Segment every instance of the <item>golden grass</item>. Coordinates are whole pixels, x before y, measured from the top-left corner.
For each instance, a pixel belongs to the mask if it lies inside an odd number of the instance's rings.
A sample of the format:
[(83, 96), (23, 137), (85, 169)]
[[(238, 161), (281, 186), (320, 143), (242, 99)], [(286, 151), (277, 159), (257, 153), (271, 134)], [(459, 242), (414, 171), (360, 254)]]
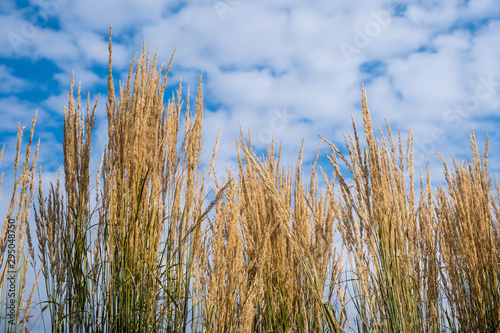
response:
[[(356, 278), (353, 300), (360, 319), (356, 324), (363, 330), (406, 332), (433, 331), (438, 328), (434, 289), (437, 283), (433, 272), (436, 250), (433, 246), (432, 220), (427, 220), (425, 216), (428, 212), (416, 205), (411, 147), (413, 138), (411, 131), (408, 137), (406, 152), (403, 147), (400, 133), (396, 144), (387, 121), (389, 135), (387, 139), (381, 130), (381, 144), (374, 138), (365, 92), (363, 87), (362, 103), (367, 145), (361, 150), (358, 135), (353, 121), (354, 137), (350, 136), (346, 141), (349, 157), (344, 156), (334, 144), (329, 143), (332, 153), (329, 159), (335, 170), (337, 179), (341, 185), (339, 202), (340, 220), (338, 226), (350, 255)], [(338, 154), (352, 175), (353, 185), (349, 186), (348, 181), (341, 172)], [(421, 264), (432, 261), (432, 265)], [(419, 218), (419, 214), (424, 215), (423, 219)], [(423, 194), (421, 200), (427, 199)], [(405, 173), (409, 175), (406, 180)]]
[(228, 185), (223, 201), (217, 204), (215, 216), (205, 235), (205, 249), (202, 253), (206, 279), (202, 281), (207, 287), (200, 286), (206, 320), (204, 328), (208, 331), (318, 331), (322, 330), (323, 295), (328, 277), (332, 283), (329, 287), (331, 292), (336, 285), (339, 261), (332, 245), (335, 215), (328, 209), (329, 202), (318, 190), (316, 173), (312, 174), (310, 187), (306, 190), (303, 184), (301, 172), (302, 152), (295, 168), (286, 170), (280, 168), (280, 153), (275, 157), (273, 146), (269, 147), (266, 160), (258, 159), (243, 140), (238, 143), (238, 155), (239, 175), (237, 179), (229, 172)]
[[(14, 161), (14, 187), (10, 201), (8, 211), (2, 229), (0, 241), (0, 261), (1, 267), (0, 288), (1, 298), (0, 302), (2, 322), (0, 328), (5, 332), (14, 332), (28, 329), (26, 325), (31, 315), (34, 291), (40, 272), (36, 270), (34, 252), (28, 220), (30, 215), (35, 183), (34, 176), (38, 155), (38, 144), (32, 158), (31, 151), (36, 117), (35, 113), (32, 124), (21, 172), (18, 175), (22, 140), (25, 127), (18, 126), (16, 153)], [(26, 285), (28, 270), (30, 265), (35, 274), (35, 280), (27, 298), (25, 294), (29, 290)], [(5, 144), (0, 153), (0, 163), (3, 156)], [(3, 181), (3, 174), (1, 175), (0, 186)], [(15, 313), (10, 312), (12, 306)]]
[(500, 247), (498, 197), (499, 192), (498, 179), (495, 190), (492, 178), (489, 174), (487, 158), (488, 150), (488, 138), (486, 144), (484, 156), (480, 156), (473, 130), (470, 139), (473, 156), (472, 163), (463, 163), (459, 164), (454, 160), (454, 172), (452, 173), (444, 162), (445, 174), (448, 184), (447, 194), (441, 186), (436, 196), (439, 228), (438, 239), (440, 246), (443, 287), (444, 292), (450, 303), (451, 310), (460, 329), (468, 331), (499, 332), (500, 328)]
[[(327, 155), (333, 168), (332, 176), (317, 166), (320, 147), (316, 152), (308, 185), (302, 172), (303, 146), (294, 167), (284, 167), (273, 142), (261, 157), (254, 154), (250, 134), (237, 140), (238, 171), (220, 182), (213, 168), (221, 133), (216, 141), (209, 170), (201, 172), (203, 97), (201, 77), (194, 112), (190, 109), (189, 92), (183, 105), (181, 84), (166, 106), (163, 101), (171, 59), (164, 74), (155, 54), (151, 60), (145, 46), (139, 58), (131, 63), (127, 81), (115, 91), (112, 72), (112, 48), (110, 32), (107, 115), (108, 121), (108, 143), (103, 152), (96, 180), (96, 205), (91, 208), (90, 148), (97, 101), (92, 108), (88, 97), (86, 111), (81, 106), (80, 88), (74, 101), (72, 82), (64, 118), (64, 190), (59, 179), (46, 198), (42, 190), (42, 176), (40, 171), (39, 197), (35, 215), (40, 258), (47, 291), (46, 303), (38, 305), (49, 309), (51, 329), (58, 332), (74, 331), (81, 332), (329, 332), (356, 331), (383, 332), (500, 331), (500, 242), (498, 218), (500, 214), (499, 189), (488, 172), (487, 152), (481, 157), (472, 131), (471, 144), (474, 159), (468, 164), (454, 162), (454, 173), (443, 160), (448, 188), (433, 190), (429, 169), (420, 176), (420, 196), (416, 195), (411, 131), (404, 147), (400, 133), (395, 139), (387, 120), (388, 134), (375, 138), (364, 87), (362, 93), (364, 136), (361, 140), (353, 120), (354, 132), (345, 138), (347, 154), (325, 139), (332, 151)], [(32, 196), (34, 166), (23, 165), (21, 212), (17, 221), (26, 221)], [(32, 249), (26, 222), (18, 226), (19, 244), (27, 242)], [(215, 199), (208, 203), (204, 195), (208, 178), (213, 177)], [(29, 297), (20, 320), (24, 324), (31, 305)], [(320, 188), (319, 176), (324, 178), (325, 186)], [(28, 268), (26, 256), (23, 276)], [(186, 127), (180, 128), (182, 116)]]

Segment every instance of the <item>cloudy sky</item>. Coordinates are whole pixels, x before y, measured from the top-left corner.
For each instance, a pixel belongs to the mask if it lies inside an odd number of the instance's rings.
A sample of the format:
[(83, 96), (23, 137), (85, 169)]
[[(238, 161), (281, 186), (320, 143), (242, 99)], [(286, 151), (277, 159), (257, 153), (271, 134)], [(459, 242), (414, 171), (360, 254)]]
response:
[(305, 137), (306, 158), (312, 158), (320, 140), (316, 134), (342, 144), (342, 132), (351, 129), (351, 115), (360, 122), (361, 84), (365, 84), (374, 125), (383, 127), (386, 116), (394, 130), (400, 128), (404, 136), (411, 126), (415, 134), (415, 163), (417, 168), (424, 168), (429, 153), (438, 150), (446, 156), (469, 157), (468, 136), (473, 125), (482, 146), (488, 131), (491, 141), (491, 171), (498, 169), (498, 157), (495, 147), (499, 140), (496, 130), (500, 113), (500, 6), (492, 0), (396, 1), (339, 1), (332, 5), (330, 1), (248, 1), (244, 0), (206, 1), (165, 1), (53, 0), (27, 1), (1, 0), (0, 12), (0, 141), (7, 144), (2, 170), (11, 169), (17, 125), (28, 126), (37, 109), (36, 137), (41, 139), (39, 162), (45, 172), (54, 173), (62, 164), (62, 124), (72, 70), (85, 96), (89, 91), (92, 99), (101, 94), (94, 137), (95, 156), (99, 156), (106, 139), (105, 107), (109, 25), (113, 24), (114, 78), (124, 80), (132, 57), (141, 51), (144, 39), (153, 52), (157, 46), (160, 62), (167, 62), (177, 46), (173, 67), (170, 74), (170, 88), (175, 90), (179, 77), (195, 92), (202, 71), (205, 102), (204, 136), (207, 159), (219, 129), (223, 125), (223, 139), (217, 162), (219, 169), (234, 160), (239, 123), (252, 134), (256, 146), (264, 148), (273, 135), (282, 142), (286, 161), (296, 160), (299, 143)]
[[(124, 80), (134, 54), (140, 53), (144, 39), (153, 52), (157, 46), (159, 61), (167, 63), (177, 46), (169, 83), (170, 88), (175, 89), (181, 76), (185, 87), (190, 87), (193, 99), (201, 71), (203, 75), (205, 109), (204, 126), (205, 148), (204, 162), (208, 162), (219, 128), (224, 127), (217, 161), (217, 170), (222, 173), (226, 165), (232, 167), (236, 153), (235, 144), (241, 122), (244, 131), (249, 130), (257, 148), (264, 148), (272, 136), (283, 141), (284, 161), (292, 163), (296, 160), (301, 140), (305, 139), (306, 162), (311, 160), (320, 141), (318, 134), (338, 144), (343, 142), (342, 131), (351, 130), (351, 115), (361, 124), (361, 85), (365, 84), (374, 127), (385, 126), (384, 117), (405, 136), (412, 127), (415, 135), (415, 168), (424, 168), (430, 152), (439, 151), (448, 159), (454, 154), (459, 159), (471, 158), (468, 137), (473, 125), (482, 150), (487, 131), (490, 137), (490, 170), (497, 173), (500, 159), (497, 149), (500, 137), (496, 130), (500, 123), (500, 6), (496, 0), (386, 1), (378, 0), (342, 1), (225, 0), (221, 1), (57, 0), (0, 0), (0, 145), (7, 144), (0, 170), (5, 172), (0, 211), (3, 217), (10, 196), (17, 124), (29, 127), (34, 113), (38, 110), (35, 139), (40, 139), (39, 163), (44, 173), (44, 182), (54, 181), (58, 169), (62, 167), (62, 132), (63, 114), (73, 70), (84, 95), (89, 91), (93, 100), (101, 93), (94, 136), (92, 168), (96, 166), (106, 140), (106, 115), (105, 111), (109, 24), (113, 24), (113, 66), (115, 79)], [(434, 180), (443, 180), (440, 160), (430, 156)]]

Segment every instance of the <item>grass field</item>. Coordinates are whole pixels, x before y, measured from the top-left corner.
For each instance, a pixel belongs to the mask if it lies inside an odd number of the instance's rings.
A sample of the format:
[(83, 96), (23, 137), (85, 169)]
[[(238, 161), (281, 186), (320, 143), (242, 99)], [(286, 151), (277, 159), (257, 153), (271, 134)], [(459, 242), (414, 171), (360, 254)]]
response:
[[(23, 130), (19, 129), (16, 163), (14, 168), (15, 186), (0, 242), (2, 331), (23, 331), (36, 312), (48, 313), (52, 332), (445, 332), (500, 332), (500, 188), (488, 171), (487, 148), (480, 154), (473, 131), (470, 138), (472, 161), (447, 164), (442, 156), (447, 186), (434, 188), (428, 171), (415, 176), (412, 151), (413, 137), (394, 137), (387, 121), (387, 134), (375, 139), (364, 88), (362, 92), (363, 132), (354, 131), (345, 138), (346, 155), (324, 135), (323, 141), (332, 149), (328, 155), (331, 169), (302, 165), (302, 148), (294, 167), (283, 167), (279, 149), (270, 144), (264, 157), (255, 155), (250, 138), (242, 134), (237, 143), (238, 171), (221, 181), (214, 172), (218, 141), (213, 149), (212, 162), (208, 171), (201, 171), (203, 100), (201, 77), (194, 107), (182, 99), (181, 86), (166, 106), (163, 102), (170, 63), (164, 71), (145, 50), (131, 65), (127, 82), (116, 90), (113, 84), (111, 38), (110, 34), (107, 113), (109, 141), (102, 153), (97, 179), (92, 179), (89, 170), (91, 141), (97, 101), (82, 108), (79, 89), (75, 101), (72, 83), (64, 119), (64, 176), (46, 193), (42, 193), (42, 173), (38, 175), (38, 197), (35, 201), (37, 148), (31, 152), (35, 115), (22, 169), (18, 171)], [(25, 286), (26, 274), (33, 274), (46, 290), (41, 304), (32, 302), (35, 288)], [(11, 268), (18, 272), (15, 278), (15, 310), (10, 312)], [(31, 211), (34, 216), (38, 249), (33, 247), (28, 221)], [(215, 181), (214, 199), (209, 201), (205, 195), (209, 177)], [(311, 169), (311, 179), (304, 179), (303, 166)], [(15, 238), (15, 259), (8, 250)], [(420, 195), (414, 185), (420, 179)], [(90, 185), (94, 180), (98, 187), (93, 191)]]

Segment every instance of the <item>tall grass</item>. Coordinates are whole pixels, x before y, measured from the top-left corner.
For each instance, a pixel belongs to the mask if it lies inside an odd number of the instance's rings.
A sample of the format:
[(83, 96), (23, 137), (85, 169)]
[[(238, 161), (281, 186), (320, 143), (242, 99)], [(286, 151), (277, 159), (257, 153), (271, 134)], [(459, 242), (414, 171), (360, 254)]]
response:
[[(362, 103), (366, 142), (362, 150), (356, 127), (353, 121), (354, 137), (350, 135), (346, 143), (349, 154), (347, 158), (335, 145), (327, 141), (331, 147), (332, 153), (329, 159), (335, 170), (340, 187), (339, 211), (340, 217), (338, 226), (349, 255), (355, 279), (352, 290), (352, 299), (358, 317), (355, 322), (358, 331), (418, 332), (438, 330), (439, 324), (438, 310), (440, 305), (439, 290), (436, 269), (437, 248), (434, 239), (436, 226), (429, 207), (425, 206), (433, 198), (421, 192), (420, 203), (416, 205), (412, 151), (413, 137), (411, 131), (407, 139), (407, 149), (403, 147), (400, 133), (396, 144), (388, 122), (386, 122), (390, 137), (386, 138), (381, 130), (381, 144), (375, 139), (365, 93), (363, 88)], [(352, 177), (352, 185), (342, 173), (339, 157), (348, 169)]]
[[(375, 136), (364, 87), (362, 91), (363, 137), (353, 121), (353, 133), (345, 135), (345, 150), (323, 138), (331, 150), (327, 156), (332, 167), (319, 168), (319, 146), (306, 180), (303, 164), (305, 153), (302, 145), (295, 166), (283, 166), (280, 146), (277, 152), (273, 141), (260, 156), (254, 151), (250, 135), (242, 134), (236, 143), (238, 172), (228, 171), (224, 180), (213, 169), (221, 133), (216, 142), (208, 170), (201, 170), (203, 101), (201, 77), (194, 108), (190, 106), (189, 90), (184, 105), (181, 84), (166, 106), (163, 101), (172, 57), (165, 71), (144, 46), (141, 55), (131, 63), (127, 80), (115, 91), (112, 67), (112, 46), (110, 33), (107, 113), (108, 142), (103, 151), (95, 179), (90, 175), (92, 136), (98, 99), (82, 108), (80, 87), (75, 101), (72, 81), (63, 126), (64, 177), (52, 185), (47, 196), (43, 191), (40, 171), (38, 204), (35, 209), (39, 256), (47, 297), (37, 306), (50, 312), (50, 329), (55, 332), (410, 332), (500, 332), (500, 286), (499, 183), (494, 184), (488, 170), (487, 151), (481, 157), (473, 131), (471, 135), (472, 162), (455, 164), (452, 172), (442, 156), (447, 186), (432, 187), (429, 165), (420, 175), (420, 192), (417, 196), (411, 130), (404, 144), (400, 133), (395, 137), (387, 121), (387, 135), (380, 128), (380, 139)], [(32, 254), (27, 218), (33, 191), (34, 164), (28, 168), (29, 149), (22, 176), (14, 184), (23, 184), (17, 232), (21, 270), (18, 287), (22, 295), (29, 262), (22, 244), (28, 243), (28, 255)], [(26, 303), (18, 303), (19, 330), (26, 323), (31, 306), (32, 292)], [(213, 201), (206, 199), (207, 179), (214, 177)], [(6, 240), (4, 223), (1, 253)]]
[(214, 220), (210, 225), (205, 236), (204, 257), (202, 263), (206, 277), (199, 289), (203, 300), (205, 327), (206, 331), (227, 331), (284, 332), (301, 331), (321, 332), (327, 327), (323, 316), (329, 315), (332, 320), (331, 325), (338, 330), (341, 326), (330, 302), (325, 303), (324, 291), (329, 290), (330, 294), (336, 293), (340, 261), (333, 245), (335, 214), (329, 208), (329, 201), (318, 189), (317, 176), (313, 167), (309, 188), (305, 188), (301, 175), (302, 151), (295, 168), (285, 170), (280, 167), (280, 151), (276, 157), (272, 144), (268, 149), (266, 159), (258, 158), (252, 151), (250, 138), (247, 146), (242, 135), (242, 141), (238, 142), (238, 158), (239, 174), (237, 179), (229, 172), (228, 186), (222, 202), (218, 203)]
[(488, 150), (488, 138), (486, 142), (485, 154), (480, 156), (473, 130), (470, 139), (473, 156), (472, 162), (459, 164), (453, 159), (454, 172), (451, 172), (444, 161), (445, 174), (448, 184), (448, 193), (440, 186), (436, 195), (439, 226), (438, 241), (440, 245), (443, 289), (451, 307), (446, 314), (450, 327), (454, 330), (493, 332), (500, 332), (500, 264), (499, 191), (498, 178), (496, 182), (496, 192), (491, 175), (489, 175), (487, 158)]
[[(36, 113), (33, 119), (28, 143), (26, 147), (25, 157), (22, 163), (22, 169), (18, 170), (21, 156), (21, 147), (23, 135), (25, 128), (18, 125), (16, 153), (14, 160), (14, 168), (13, 189), (6, 217), (2, 229), (0, 241), (0, 312), (1, 320), (0, 329), (4, 332), (17, 332), (27, 328), (27, 322), (33, 316), (31, 312), (35, 288), (40, 272), (35, 266), (34, 250), (31, 239), (31, 234), (28, 220), (30, 214), (34, 191), (34, 176), (38, 155), (38, 144), (32, 158), (32, 144), (36, 119)], [(27, 277), (30, 266), (35, 273), (34, 285), (30, 288), (26, 284)], [(5, 144), (0, 153), (0, 163), (3, 156)], [(3, 172), (0, 181), (0, 187), (3, 181)], [(28, 290), (30, 295), (25, 296)]]
[(110, 35), (110, 52), (107, 113), (108, 117), (108, 143), (102, 156), (96, 180), (96, 208), (90, 209), (90, 180), (89, 169), (91, 134), (95, 122), (94, 113), (97, 102), (90, 112), (90, 100), (85, 113), (81, 107), (79, 89), (76, 104), (73, 99), (72, 83), (64, 121), (64, 159), (65, 187), (63, 196), (58, 183), (45, 201), (40, 185), (39, 208), (36, 220), (53, 327), (55, 331), (148, 331), (185, 331), (192, 317), (191, 272), (202, 225), (206, 217), (204, 192), (205, 176), (200, 174), (201, 137), (203, 108), (201, 81), (198, 92), (195, 116), (191, 115), (188, 93), (185, 115), (185, 126), (183, 136), (180, 142), (181, 87), (166, 108), (163, 99), (170, 62), (162, 78), (162, 68), (157, 68), (156, 55), (150, 60), (148, 51), (144, 48), (139, 60), (132, 62), (125, 86), (121, 86), (117, 97), (113, 84)]

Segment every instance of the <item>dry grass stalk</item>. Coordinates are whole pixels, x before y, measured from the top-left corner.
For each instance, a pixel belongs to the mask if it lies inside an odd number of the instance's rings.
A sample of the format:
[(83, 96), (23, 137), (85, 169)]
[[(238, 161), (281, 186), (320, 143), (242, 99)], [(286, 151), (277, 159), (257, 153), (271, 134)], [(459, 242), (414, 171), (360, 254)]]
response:
[[(349, 133), (349, 140), (345, 139), (349, 157), (344, 156), (335, 145), (327, 141), (333, 153), (328, 157), (336, 172), (336, 178), (339, 182), (341, 199), (339, 203), (340, 219), (339, 228), (352, 260), (356, 283), (354, 298), (360, 322), (358, 328), (365, 330), (411, 331), (432, 330), (436, 327), (435, 300), (425, 297), (436, 290), (435, 280), (431, 280), (436, 273), (425, 271), (430, 265), (421, 266), (421, 260), (427, 262), (432, 261), (431, 267), (435, 266), (436, 249), (433, 245), (433, 226), (427, 223), (425, 219), (418, 220), (418, 211), (415, 205), (415, 195), (412, 156), (412, 134), (408, 136), (406, 153), (403, 149), (400, 133), (398, 137), (399, 144), (396, 146), (389, 124), (386, 119), (389, 135), (387, 140), (381, 130), (381, 144), (374, 136), (364, 88), (362, 98), (363, 116), (367, 146), (363, 145), (363, 151), (353, 120), (354, 138)], [(353, 184), (348, 186), (348, 181), (342, 173), (338, 155), (352, 175)], [(409, 174), (409, 181), (405, 180), (405, 174)]]
[(91, 304), (96, 287), (88, 283), (92, 264), (92, 259), (89, 254), (91, 243), (90, 178), (89, 168), (90, 156), (91, 134), (95, 124), (95, 110), (97, 106), (98, 98), (91, 111), (90, 104), (90, 95), (87, 100), (87, 109), (85, 113), (82, 108), (80, 88), (78, 89), (76, 104), (73, 95), (73, 78), (72, 78), (68, 100), (68, 107), (64, 109), (63, 137), (65, 198), (60, 190), (60, 181), (59, 174), (55, 189), (52, 184), (49, 197), (45, 199), (42, 190), (42, 174), (40, 169), (38, 213), (35, 208), (35, 217), (40, 254), (52, 321), (56, 331), (63, 331), (65, 326), (73, 330), (83, 330), (94, 318)]
[[(2, 326), (3, 331), (8, 332), (21, 331), (26, 328), (27, 321), (31, 317), (30, 313), (32, 306), (34, 291), (40, 272), (36, 273), (34, 283), (27, 298), (25, 298), (26, 289), (26, 282), (29, 266), (35, 271), (34, 252), (30, 234), (29, 219), (34, 190), (34, 176), (38, 155), (39, 142), (32, 158), (31, 150), (36, 120), (36, 113), (33, 119), (28, 143), (26, 149), (25, 156), (20, 174), (18, 172), (23, 134), (25, 128), (18, 125), (16, 153), (14, 161), (14, 186), (7, 214), (3, 224), (0, 242), (0, 261), (1, 265), (0, 290), (2, 297), (0, 303), (3, 319)], [(0, 163), (2, 158), (5, 145), (0, 154)], [(10, 312), (12, 305), (14, 312)], [(3, 175), (0, 186), (3, 180)]]
[(137, 62), (132, 61), (125, 87), (120, 84), (119, 95), (115, 95), (112, 73), (111, 32), (109, 47), (110, 53), (107, 108), (109, 140), (99, 166), (96, 199), (98, 216), (94, 216), (89, 206), (90, 198), (89, 166), (91, 134), (95, 123), (94, 116), (97, 100), (91, 112), (88, 100), (86, 114), (81, 110), (80, 91), (75, 105), (71, 86), (68, 107), (65, 113), (64, 139), (65, 199), (59, 190), (59, 183), (51, 190), (47, 203), (40, 189), (37, 231), (49, 299), (56, 303), (51, 303), (52, 324), (55, 330), (64, 330), (129, 331), (186, 330), (189, 318), (193, 316), (188, 306), (192, 296), (190, 290), (194, 260), (200, 247), (202, 225), (213, 204), (205, 211), (204, 185), (206, 178), (199, 171), (202, 146), (202, 119), (203, 113), (201, 76), (196, 103), (196, 115), (191, 115), (188, 91), (183, 138), (178, 149), (181, 108), (181, 86), (166, 108), (163, 103), (169, 65), (162, 79), (162, 67), (156, 68), (156, 54), (152, 60), (145, 48)]
[(473, 129), (470, 139), (473, 156), (472, 162), (459, 164), (453, 159), (454, 173), (450, 171), (442, 156), (448, 188), (446, 193), (441, 186), (436, 196), (439, 225), (439, 241), (443, 269), (441, 273), (444, 283), (444, 291), (448, 301), (450, 310), (449, 317), (455, 319), (449, 324), (465, 331), (498, 332), (500, 328), (500, 243), (498, 216), (498, 189), (494, 192), (493, 181), (488, 171), (488, 138), (486, 144), (484, 156), (480, 156)]
[[(280, 164), (281, 150), (275, 155), (273, 143), (268, 147), (266, 158), (260, 159), (253, 153), (250, 137), (247, 146), (242, 135), (242, 141), (238, 143), (238, 158), (239, 174), (237, 179), (230, 171), (226, 185), (225, 200), (217, 204), (216, 214), (205, 237), (206, 249), (206, 289), (202, 288), (205, 312), (205, 330), (210, 331), (267, 331), (271, 330), (315, 332), (324, 330), (323, 308), (332, 314), (333, 307), (328, 307), (323, 298), (323, 292), (328, 289), (331, 296), (335, 290), (337, 280), (327, 281), (332, 277), (337, 278), (339, 266), (331, 266), (333, 262), (339, 262), (332, 247), (336, 214), (328, 209), (330, 205), (324, 194), (319, 192), (314, 165), (308, 192), (304, 187), (301, 174), (302, 149), (295, 170), (283, 169)], [(336, 324), (340, 329), (344, 326)]]

